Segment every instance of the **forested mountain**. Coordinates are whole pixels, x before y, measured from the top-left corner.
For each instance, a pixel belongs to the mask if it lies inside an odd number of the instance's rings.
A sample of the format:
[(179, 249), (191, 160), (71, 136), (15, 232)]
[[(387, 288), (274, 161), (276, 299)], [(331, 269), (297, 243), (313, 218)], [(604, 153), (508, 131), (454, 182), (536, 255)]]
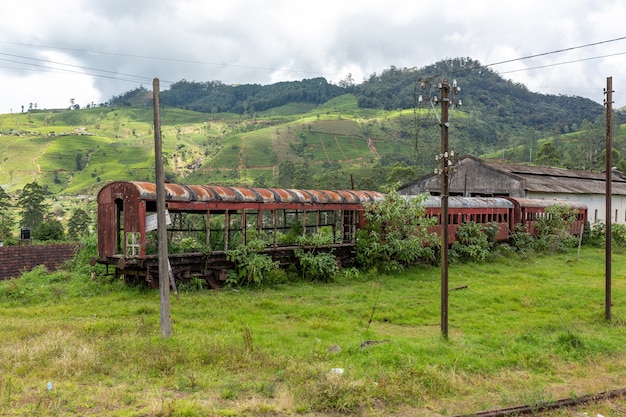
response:
[[(345, 93), (352, 93), (356, 96), (359, 108), (382, 109), (386, 110), (411, 109), (417, 105), (417, 95), (422, 94), (419, 80), (430, 80), (437, 82), (443, 77), (456, 80), (462, 88), (462, 101), (469, 111), (483, 113), (483, 118), (490, 118), (511, 128), (530, 127), (534, 129), (569, 131), (572, 126), (579, 126), (583, 120), (594, 120), (603, 113), (603, 106), (589, 99), (574, 96), (548, 95), (530, 92), (524, 85), (506, 80), (490, 69), (470, 58), (457, 58), (443, 61), (419, 69), (391, 67), (380, 74), (374, 74), (358, 85), (349, 78), (336, 85), (330, 84), (323, 78), (306, 79), (301, 81), (281, 82), (265, 86), (256, 84), (226, 85), (219, 81), (193, 82), (182, 80), (173, 84), (160, 94), (163, 107), (174, 107), (208, 113), (227, 113), (250, 114), (296, 102), (320, 104)], [(145, 105), (149, 102), (150, 92), (144, 88), (139, 88), (110, 99), (111, 106)]]
[[(170, 88), (162, 92), (160, 96), (161, 102), (164, 107), (173, 107), (207, 113), (228, 113), (245, 114), (258, 112), (296, 102), (307, 103), (318, 105), (345, 93), (345, 89), (328, 83), (323, 77), (299, 81), (287, 82), (281, 82), (265, 86), (257, 84), (226, 85), (219, 81), (193, 82), (182, 80), (172, 84)], [(146, 105), (152, 95), (145, 88), (141, 87), (109, 100), (111, 106)]]
[(493, 116), (499, 123), (515, 127), (525, 126), (537, 129), (563, 129), (574, 124), (580, 124), (584, 119), (593, 120), (603, 113), (603, 106), (591, 100), (579, 97), (548, 95), (531, 92), (522, 84), (506, 80), (490, 69), (483, 67), (480, 63), (469, 58), (461, 58), (443, 61), (420, 69), (400, 69), (393, 67), (384, 71), (380, 75), (374, 74), (366, 81), (354, 88), (360, 107), (382, 108), (387, 110), (412, 108), (416, 105), (415, 94), (423, 94), (420, 82), (431, 80), (436, 83), (446, 76), (451, 83), (454, 78), (462, 88), (461, 96), (465, 107), (470, 111), (483, 113), (484, 117)]
[[(330, 84), (323, 78), (306, 79), (301, 81), (283, 82), (264, 86), (256, 84), (226, 85), (218, 81), (197, 82), (179, 81), (160, 94), (163, 107), (174, 107), (213, 114), (232, 113), (253, 117), (257, 113), (294, 103), (302, 103), (316, 106), (347, 93), (355, 95), (359, 109), (395, 111), (419, 108), (418, 96), (439, 94), (437, 89), (428, 88), (445, 77), (451, 82), (454, 78), (462, 88), (461, 95), (463, 106), (460, 117), (454, 123), (456, 145), (465, 152), (480, 155), (526, 144), (527, 149), (520, 152), (532, 159), (532, 148), (539, 149), (536, 139), (549, 135), (560, 135), (579, 130), (584, 122), (595, 123), (604, 115), (604, 107), (598, 103), (582, 97), (533, 93), (522, 84), (506, 80), (489, 68), (470, 58), (447, 59), (422, 68), (401, 68), (391, 67), (356, 84), (350, 75), (336, 85)], [(114, 106), (144, 106), (150, 103), (150, 92), (142, 88), (111, 98), (110, 104)], [(420, 147), (416, 123), (425, 128), (434, 124), (432, 114), (427, 117), (421, 112), (410, 131), (406, 125), (395, 134), (405, 138), (416, 136), (414, 148)], [(407, 163), (406, 151), (403, 159), (399, 153), (387, 157)], [(563, 164), (573, 166), (590, 166), (573, 160)], [(421, 158), (414, 155), (413, 162), (425, 162), (423, 151)], [(616, 124), (620, 124), (624, 116), (616, 113)], [(516, 159), (516, 152), (511, 152), (511, 158)]]

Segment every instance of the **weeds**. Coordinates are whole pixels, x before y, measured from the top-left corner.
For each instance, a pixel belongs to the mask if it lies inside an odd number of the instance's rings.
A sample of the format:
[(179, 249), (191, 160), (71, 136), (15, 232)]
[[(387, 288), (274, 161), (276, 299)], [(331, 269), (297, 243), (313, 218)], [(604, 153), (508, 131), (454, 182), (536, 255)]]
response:
[[(571, 262), (568, 254), (538, 257), (522, 263), (514, 256), (476, 265), (453, 264), (450, 269), (450, 287), (467, 286), (463, 291), (450, 292), (450, 332), (448, 342), (439, 337), (439, 268), (422, 267), (389, 277), (347, 269), (334, 285), (320, 285), (309, 281), (266, 289), (254, 286), (231, 290), (187, 292), (172, 303), (173, 338), (164, 340), (159, 337), (159, 293), (99, 282), (96, 292), (93, 281), (79, 274), (54, 275), (39, 270), (13, 281), (0, 283), (0, 313), (3, 318), (3, 342), (0, 346), (0, 414), (17, 415), (80, 413), (87, 415), (239, 415), (265, 412), (281, 416), (295, 413), (378, 414), (395, 408), (419, 411), (423, 406), (447, 414), (477, 411), (474, 406), (513, 405), (540, 392), (546, 398), (574, 388), (577, 394), (589, 394), (583, 387), (606, 386), (608, 380), (620, 384), (626, 360), (626, 334), (622, 331), (626, 310), (617, 302), (613, 307), (613, 321), (607, 325), (602, 319), (603, 290), (601, 249), (583, 248), (579, 262)], [(626, 259), (616, 256), (613, 263), (616, 271), (626, 268)], [(390, 340), (364, 349), (359, 346), (364, 340)], [(616, 284), (614, 299), (626, 298), (626, 289)], [(44, 386), (48, 380), (60, 389), (50, 397)], [(346, 369), (342, 375), (331, 374), (332, 367)], [(336, 344), (341, 351), (328, 350)]]
[(229, 271), (226, 283), (227, 286), (235, 286), (256, 284), (257, 285), (269, 280), (272, 275), (272, 271), (278, 270), (279, 266), (278, 262), (273, 261), (269, 255), (260, 252), (265, 248), (267, 242), (260, 240), (251, 240), (246, 244), (239, 245), (234, 249), (228, 250), (226, 254), (229, 261), (235, 263), (235, 270)]

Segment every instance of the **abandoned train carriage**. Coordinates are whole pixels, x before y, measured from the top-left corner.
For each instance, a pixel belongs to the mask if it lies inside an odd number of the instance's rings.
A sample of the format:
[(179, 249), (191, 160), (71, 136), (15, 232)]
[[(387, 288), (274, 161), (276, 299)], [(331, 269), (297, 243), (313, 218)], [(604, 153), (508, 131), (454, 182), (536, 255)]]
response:
[[(220, 286), (226, 277), (226, 269), (233, 266), (226, 261), (226, 251), (234, 245), (262, 235), (268, 243), (266, 252), (283, 263), (292, 262), (293, 248), (289, 248), (290, 243), (280, 238), (294, 230), (303, 235), (315, 233), (323, 227), (333, 235), (333, 244), (325, 250), (333, 249), (339, 260), (348, 261), (356, 239), (356, 230), (363, 225), (363, 203), (384, 199), (384, 194), (371, 191), (340, 191), (248, 188), (196, 185), (182, 185), (167, 183), (165, 187), (167, 208), (171, 221), (168, 227), (168, 240), (183, 236), (186, 248), (170, 251), (169, 258), (174, 276), (181, 280), (197, 277), (205, 280), (212, 286)], [(158, 257), (156, 253), (156, 233), (151, 231), (151, 219), (156, 211), (156, 185), (152, 183), (131, 181), (111, 183), (102, 188), (98, 195), (98, 262), (115, 267), (115, 275), (124, 275), (125, 279), (144, 280), (154, 285), (158, 280)]]
[[(507, 241), (512, 230), (515, 219), (512, 215), (514, 204), (508, 200), (503, 198), (485, 197), (461, 197), (451, 196), (448, 200), (448, 240), (451, 244), (454, 242), (460, 226), (465, 223), (472, 222), (480, 224), (484, 226), (489, 225), (496, 225), (497, 229), (496, 239), (499, 241)], [(434, 226), (430, 227), (429, 231), (441, 235), (441, 198), (438, 196), (429, 196), (424, 203), (427, 216), (436, 218), (436, 222)]]
[[(522, 225), (528, 233), (534, 236), (536, 232), (535, 228), (536, 222), (540, 219), (549, 217), (548, 207), (553, 206), (565, 207), (576, 213), (575, 219), (570, 223), (569, 232), (577, 236), (581, 234), (584, 226), (588, 220), (588, 207), (583, 203), (560, 199), (540, 199), (509, 197), (468, 197), (450, 196), (448, 202), (448, 242), (454, 242), (460, 225), (469, 222), (475, 222), (484, 226), (489, 225), (497, 226), (496, 240), (506, 242), (515, 231), (515, 225)], [(441, 235), (441, 200), (439, 196), (428, 196), (424, 203), (427, 216), (436, 218), (436, 223), (428, 230)]]
[(547, 208), (553, 205), (565, 206), (576, 212), (576, 218), (570, 223), (570, 233), (577, 236), (581, 234), (584, 226), (588, 220), (588, 208), (586, 204), (574, 201), (558, 199), (540, 199), (534, 198), (504, 197), (508, 200), (512, 202), (514, 206), (513, 215), (515, 222), (525, 227), (530, 235), (535, 235), (535, 224), (540, 218), (544, 218), (549, 215), (546, 211)]

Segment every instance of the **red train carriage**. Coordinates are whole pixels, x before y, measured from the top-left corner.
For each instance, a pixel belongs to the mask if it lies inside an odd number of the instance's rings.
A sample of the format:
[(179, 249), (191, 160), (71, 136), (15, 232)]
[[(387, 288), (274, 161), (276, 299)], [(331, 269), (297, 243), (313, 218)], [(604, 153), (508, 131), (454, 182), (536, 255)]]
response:
[[(234, 266), (226, 259), (226, 250), (254, 239), (262, 239), (267, 245), (265, 251), (284, 265), (293, 262), (294, 236), (304, 236), (322, 231), (332, 236), (332, 243), (318, 249), (333, 250), (340, 263), (351, 263), (357, 229), (363, 226), (363, 204), (384, 199), (384, 194), (371, 191), (343, 191), (252, 188), (165, 184), (166, 202), (170, 220), (168, 227), (169, 260), (176, 280), (184, 280), (196, 277), (204, 280), (214, 287), (221, 286), (226, 277), (226, 271)], [(98, 262), (115, 268), (115, 275), (123, 275), (126, 279), (146, 281), (154, 285), (158, 282), (158, 267), (156, 223), (156, 185), (148, 182), (115, 182), (104, 186), (98, 195)], [(577, 218), (571, 227), (571, 233), (577, 235), (587, 221), (587, 208), (584, 204), (562, 200), (514, 198), (448, 197), (448, 234), (450, 245), (454, 242), (459, 226), (468, 222), (498, 225), (497, 241), (507, 241), (517, 223), (525, 226), (532, 235), (537, 218), (548, 215), (545, 208), (555, 204), (565, 205), (577, 211)], [(437, 218), (437, 224), (431, 228), (431, 232), (441, 233), (441, 197), (431, 196), (424, 203), (426, 215)]]
[[(246, 243), (249, 239), (261, 237), (268, 243), (266, 251), (274, 258), (284, 263), (292, 261), (290, 241), (284, 237), (295, 231), (303, 235), (314, 233), (322, 229), (332, 233), (333, 249), (340, 260), (348, 261), (355, 243), (356, 231), (363, 223), (363, 203), (383, 199), (383, 194), (370, 191), (344, 191), (273, 189), (166, 184), (166, 203), (171, 221), (168, 227), (169, 258), (175, 278), (182, 280), (197, 277), (203, 279), (213, 286), (219, 286), (226, 277), (225, 270), (232, 266), (226, 260), (225, 251), (239, 243)], [(98, 262), (115, 267), (115, 274), (137, 280), (145, 280), (154, 285), (158, 278), (158, 264), (156, 234), (152, 220), (156, 211), (156, 184), (132, 181), (107, 184), (98, 194)], [(180, 244), (172, 251), (173, 241)]]
[(537, 219), (544, 218), (549, 215), (546, 211), (546, 208), (556, 205), (565, 206), (576, 211), (576, 219), (570, 226), (570, 234), (579, 236), (588, 220), (588, 207), (583, 203), (559, 199), (547, 199), (517, 198), (507, 197), (514, 205), (514, 210), (513, 214), (515, 223), (520, 224), (526, 227), (527, 232), (534, 236), (535, 232), (535, 224)]
[[(464, 223), (473, 222), (484, 225), (496, 224), (498, 231), (496, 237), (498, 241), (504, 241), (508, 240), (510, 233), (513, 228), (513, 219), (512, 215), (514, 204), (505, 198), (461, 197), (452, 196), (448, 198), (448, 241), (452, 244), (455, 240), (456, 234), (460, 225)], [(437, 218), (437, 224), (431, 227), (430, 231), (441, 235), (441, 200), (439, 196), (429, 196), (424, 204), (428, 216)]]

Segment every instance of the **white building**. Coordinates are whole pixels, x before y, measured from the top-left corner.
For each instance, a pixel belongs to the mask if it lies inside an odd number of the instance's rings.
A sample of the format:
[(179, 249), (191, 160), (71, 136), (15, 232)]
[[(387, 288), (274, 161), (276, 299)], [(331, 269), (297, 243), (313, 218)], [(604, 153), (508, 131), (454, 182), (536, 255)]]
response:
[[(588, 218), (591, 223), (605, 221), (606, 209), (606, 180), (605, 173), (573, 170), (520, 164), (487, 163), (478, 158), (467, 155), (461, 157), (454, 166), (450, 181), (450, 196), (503, 196), (570, 200), (586, 204), (588, 208)], [(626, 224), (626, 179), (619, 171), (613, 171), (611, 210), (613, 214), (611, 222)], [(433, 195), (440, 195), (440, 175), (430, 174), (403, 186), (398, 191), (402, 194), (414, 194), (429, 193)]]

